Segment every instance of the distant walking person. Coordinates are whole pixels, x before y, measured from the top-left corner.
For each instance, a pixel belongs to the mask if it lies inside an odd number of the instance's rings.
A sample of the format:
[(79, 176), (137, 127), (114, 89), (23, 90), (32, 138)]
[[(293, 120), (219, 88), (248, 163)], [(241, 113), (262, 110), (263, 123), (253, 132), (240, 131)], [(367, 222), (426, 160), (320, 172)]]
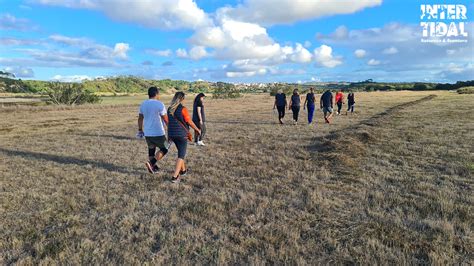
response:
[[(139, 108), (138, 127), (138, 132), (137, 136), (141, 138), (144, 136), (146, 140), (148, 148), (149, 161), (147, 161), (145, 165), (150, 173), (155, 173), (159, 171), (159, 167), (155, 164), (165, 156), (168, 151), (165, 144), (166, 140), (165, 134), (164, 123), (168, 124), (168, 118), (165, 106), (159, 99), (159, 91), (157, 87), (150, 87), (148, 90), (149, 99), (144, 101)], [(155, 153), (158, 146), (159, 152)]]
[(314, 93), (314, 89), (312, 88), (310, 88), (310, 92), (306, 95), (305, 103), (304, 104), (304, 108), (307, 108), (308, 114), (308, 124), (312, 124), (314, 113), (315, 107), (315, 103), (316, 99)]
[(205, 93), (200, 93), (195, 97), (193, 105), (193, 112), (192, 119), (195, 125), (200, 129), (201, 133), (199, 134), (195, 131), (194, 137), (194, 141), (198, 146), (202, 146), (206, 145), (202, 141), (204, 137), (206, 132), (206, 128), (205, 121), (206, 121), (204, 107), (203, 101), (205, 97)]
[(340, 91), (336, 93), (335, 98), (336, 103), (338, 108), (337, 113), (339, 116), (342, 108), (343, 103), (344, 105), (344, 95), (342, 89)]
[(346, 112), (346, 116), (348, 111), (349, 112), (350, 111), (352, 115), (354, 113), (355, 97), (353, 92), (351, 91), (348, 96), (348, 108)]
[(185, 159), (187, 147), (187, 140), (192, 141), (192, 137), (189, 131), (189, 125), (199, 134), (200, 130), (193, 122), (190, 116), (188, 111), (182, 104), (186, 95), (182, 92), (177, 92), (174, 96), (168, 109), (168, 116), (169, 120), (168, 127), (168, 136), (170, 141), (174, 142), (178, 151), (178, 158), (176, 162), (175, 172), (172, 177), (171, 181), (175, 183), (180, 181), (180, 176), (183, 176), (187, 174), (187, 170), (184, 159)]
[(273, 109), (275, 109), (275, 107), (278, 111), (278, 115), (279, 123), (282, 124), (283, 124), (283, 119), (285, 115), (285, 111), (287, 104), (286, 95), (281, 91), (283, 90), (278, 90), (278, 92), (275, 96), (275, 100)]
[(330, 123), (330, 120), (333, 114), (333, 96), (330, 90), (326, 90), (322, 95), (320, 99), (320, 106), (323, 111), (324, 115), (324, 118), (326, 123)]
[(289, 104), (291, 111), (292, 109), (294, 124), (296, 125), (298, 122), (299, 113), (300, 109), (300, 103), (301, 101), (300, 96), (297, 89), (296, 88), (293, 92), (293, 94), (290, 99), (290, 104)]

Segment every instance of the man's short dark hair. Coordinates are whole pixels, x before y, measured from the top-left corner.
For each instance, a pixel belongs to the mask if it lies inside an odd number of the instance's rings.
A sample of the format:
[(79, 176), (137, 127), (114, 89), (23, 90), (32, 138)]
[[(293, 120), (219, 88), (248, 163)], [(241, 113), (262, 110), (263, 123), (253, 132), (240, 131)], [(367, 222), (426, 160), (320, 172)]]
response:
[(148, 90), (148, 94), (149, 98), (152, 98), (159, 94), (159, 90), (158, 88), (153, 86), (154, 87), (150, 87)]

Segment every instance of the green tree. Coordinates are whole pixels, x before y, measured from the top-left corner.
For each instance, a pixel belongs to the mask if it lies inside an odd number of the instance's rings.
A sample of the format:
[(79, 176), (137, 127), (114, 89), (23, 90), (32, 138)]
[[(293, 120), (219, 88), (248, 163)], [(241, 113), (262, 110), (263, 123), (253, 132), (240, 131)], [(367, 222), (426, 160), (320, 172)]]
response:
[(68, 105), (77, 105), (89, 103), (99, 103), (101, 100), (99, 96), (93, 94), (91, 91), (84, 89), (84, 85), (79, 83), (65, 83), (55, 82), (50, 84), (47, 93), (52, 103), (59, 105), (63, 104)]

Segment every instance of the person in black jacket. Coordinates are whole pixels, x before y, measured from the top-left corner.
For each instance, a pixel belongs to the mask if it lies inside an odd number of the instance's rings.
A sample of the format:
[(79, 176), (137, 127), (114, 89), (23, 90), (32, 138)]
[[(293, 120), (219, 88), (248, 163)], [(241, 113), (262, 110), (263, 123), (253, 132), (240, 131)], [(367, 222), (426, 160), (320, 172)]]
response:
[(176, 162), (175, 172), (172, 177), (171, 181), (175, 183), (180, 181), (180, 175), (187, 175), (187, 170), (184, 159), (186, 154), (187, 144), (187, 140), (192, 140), (192, 137), (190, 137), (189, 127), (193, 128), (199, 135), (200, 129), (194, 124), (191, 118), (187, 109), (182, 104), (185, 98), (185, 94), (182, 92), (177, 92), (174, 96), (168, 109), (168, 117), (169, 121), (168, 126), (168, 139), (176, 144), (178, 152), (178, 158)]
[(354, 113), (355, 97), (353, 92), (351, 91), (348, 96), (348, 108), (346, 112), (346, 116), (350, 110), (352, 115)]
[(283, 124), (283, 119), (285, 115), (285, 111), (287, 104), (286, 95), (281, 91), (283, 90), (279, 90), (277, 94), (275, 96), (275, 100), (273, 109), (275, 109), (275, 107), (278, 111), (278, 115), (279, 123), (282, 124)]
[(195, 125), (200, 129), (201, 133), (199, 134), (198, 135), (196, 131), (194, 135), (194, 140), (195, 144), (199, 146), (203, 146), (205, 145), (202, 141), (205, 135), (206, 131), (206, 127), (205, 123), (206, 119), (205, 114), (203, 101), (205, 97), (205, 93), (200, 93), (195, 97), (193, 105), (193, 112), (192, 119)]
[(296, 88), (293, 92), (293, 94), (291, 97), (289, 107), (290, 105), (289, 109), (291, 109), (293, 113), (293, 118), (295, 125), (297, 124), (299, 115), (301, 99), (297, 89)]

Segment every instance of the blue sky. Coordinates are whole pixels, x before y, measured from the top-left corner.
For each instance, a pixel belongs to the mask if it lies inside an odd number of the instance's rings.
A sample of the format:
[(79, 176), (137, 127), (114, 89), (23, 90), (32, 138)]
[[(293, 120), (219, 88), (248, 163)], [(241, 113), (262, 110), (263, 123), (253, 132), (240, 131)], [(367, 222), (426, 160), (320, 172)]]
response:
[(357, 81), (371, 78), (378, 81), (418, 81), (451, 82), (474, 79), (474, 34), (471, 13), (474, 8), (472, 1), (460, 0), (450, 2), (450, 4), (466, 5), (467, 19), (454, 21), (458, 23), (464, 22), (468, 36), (455, 37), (464, 41), (457, 43), (427, 43), (421, 41), (420, 4), (445, 4), (436, 1), (396, 0), (332, 1), (320, 0), (136, 0), (0, 0), (0, 69), (15, 73), (17, 77), (25, 79), (75, 81), (105, 76), (134, 75), (152, 79), (172, 79), (238, 82), (260, 82)]

